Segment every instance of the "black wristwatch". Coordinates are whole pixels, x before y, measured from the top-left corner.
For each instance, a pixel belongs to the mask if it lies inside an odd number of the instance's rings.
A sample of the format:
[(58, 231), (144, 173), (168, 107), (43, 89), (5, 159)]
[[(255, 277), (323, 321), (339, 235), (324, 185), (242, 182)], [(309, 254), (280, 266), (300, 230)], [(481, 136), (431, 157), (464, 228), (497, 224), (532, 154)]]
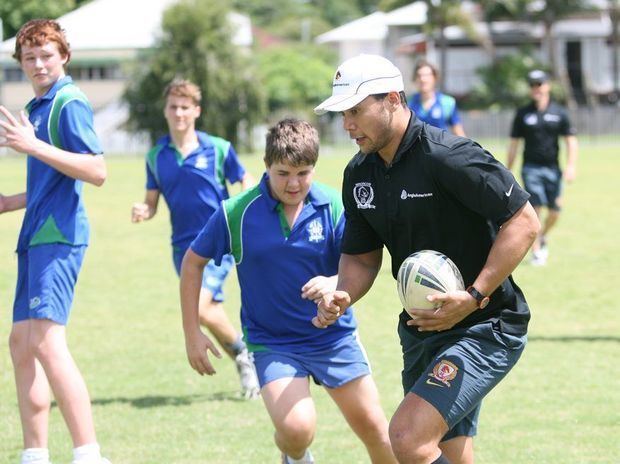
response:
[(470, 286), (465, 290), (476, 300), (478, 309), (483, 309), (489, 304), (490, 300), (489, 296), (484, 295), (475, 288), (472, 286)]

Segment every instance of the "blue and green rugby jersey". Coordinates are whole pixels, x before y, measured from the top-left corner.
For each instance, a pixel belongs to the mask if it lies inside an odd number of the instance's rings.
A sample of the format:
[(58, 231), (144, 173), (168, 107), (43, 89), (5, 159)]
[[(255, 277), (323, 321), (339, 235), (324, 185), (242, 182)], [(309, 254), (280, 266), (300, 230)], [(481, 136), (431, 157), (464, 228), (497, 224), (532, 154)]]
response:
[(146, 170), (147, 174), (146, 189), (156, 189), (162, 193), (169, 208), (172, 228), (172, 245), (181, 248), (186, 248), (204, 226), (222, 200), (229, 198), (226, 181), (233, 183), (241, 181), (245, 174), (245, 170), (241, 164), (231, 143), (221, 138), (197, 131), (199, 146), (194, 151), (184, 158), (175, 146), (169, 135), (160, 138), (146, 156)]
[(316, 314), (316, 303), (301, 298), (301, 287), (316, 275), (331, 276), (337, 274), (344, 223), (343, 207), (339, 194), (335, 190), (316, 182), (312, 185), (302, 211), (291, 229), (287, 225), (281, 204), (270, 195), (266, 173), (258, 185), (223, 202), (191, 245), (191, 249), (200, 256), (214, 259), (218, 265), (224, 255), (230, 253), (235, 259), (241, 292), (241, 322), (249, 349), (255, 351), (271, 349), (294, 352), (303, 352), (327, 349), (356, 328), (356, 322), (351, 308), (333, 325), (326, 329), (318, 329), (310, 322)]
[[(17, 245), (17, 251), (22, 252), (31, 246), (50, 243), (63, 243), (73, 245), (87, 245), (89, 237), (89, 225), (82, 198), (83, 182), (68, 176), (32, 156), (28, 156), (27, 165), (27, 201), (25, 214)], [(64, 150), (75, 153), (89, 155), (103, 153), (93, 127), (93, 114), (90, 104), (84, 95), (73, 83), (71, 77), (67, 76), (58, 80), (44, 96), (30, 100), (26, 108), (37, 138)]]
[(453, 126), (462, 123), (461, 118), (457, 108), (456, 101), (452, 96), (444, 94), (440, 92), (435, 92), (435, 101), (431, 107), (427, 109), (424, 108), (421, 100), (421, 96), (418, 92), (410, 97), (408, 106), (416, 115), (420, 120), (435, 127), (446, 130)]

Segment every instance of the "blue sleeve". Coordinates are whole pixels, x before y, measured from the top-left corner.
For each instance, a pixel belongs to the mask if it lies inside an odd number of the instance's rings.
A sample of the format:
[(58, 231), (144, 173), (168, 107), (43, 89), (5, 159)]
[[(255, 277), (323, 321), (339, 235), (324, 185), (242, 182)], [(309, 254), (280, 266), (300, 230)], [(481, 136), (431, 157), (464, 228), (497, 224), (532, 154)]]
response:
[(456, 102), (455, 102), (452, 113), (449, 120), (449, 125), (454, 126), (462, 123), (462, 121), (457, 107)]
[(246, 172), (244, 168), (240, 162), (236, 153), (231, 143), (224, 164), (224, 174), (229, 183), (233, 184), (242, 180)]
[(334, 229), (334, 240), (336, 248), (340, 253), (345, 226), (345, 215), (343, 211)]
[(148, 163), (145, 163), (146, 169), (146, 189), (149, 190), (160, 190), (160, 188), (156, 178), (150, 167)]
[(94, 129), (93, 114), (90, 106), (80, 99), (70, 100), (62, 109), (59, 118), (58, 127), (58, 131), (62, 147), (66, 150), (73, 153), (94, 154), (102, 154), (103, 152), (98, 138)]
[(217, 210), (210, 218), (205, 226), (191, 244), (190, 247), (192, 251), (204, 258), (209, 258), (213, 259), (216, 265), (220, 265), (223, 256), (231, 252), (230, 245), (230, 236), (227, 225), (226, 217), (221, 203)]
[(410, 110), (417, 114), (418, 112), (419, 105), (417, 104), (418, 98), (417, 98), (419, 94), (415, 93), (409, 97), (408, 102), (408, 106)]

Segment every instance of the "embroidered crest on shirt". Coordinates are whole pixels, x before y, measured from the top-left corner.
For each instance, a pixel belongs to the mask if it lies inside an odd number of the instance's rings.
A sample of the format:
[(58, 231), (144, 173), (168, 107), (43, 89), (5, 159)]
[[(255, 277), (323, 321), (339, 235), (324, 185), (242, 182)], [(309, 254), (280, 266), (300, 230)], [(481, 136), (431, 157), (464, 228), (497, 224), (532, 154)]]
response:
[(436, 119), (440, 119), (442, 115), (441, 112), (441, 108), (437, 107), (434, 107), (431, 113), (432, 118)]
[(434, 378), (449, 387), (451, 385), (450, 382), (452, 380), (456, 377), (458, 371), (458, 367), (453, 363), (446, 360), (442, 360), (433, 367), (433, 372), (428, 374), (429, 376)]
[(529, 113), (525, 115), (524, 119), (524, 123), (528, 125), (533, 125), (537, 124), (538, 120), (538, 118), (537, 114), (533, 113)]
[(314, 219), (308, 224), (307, 229), (309, 235), (308, 240), (311, 242), (320, 242), (325, 240), (323, 232), (323, 225), (319, 219)]
[(208, 165), (208, 161), (206, 156), (199, 156), (196, 158), (195, 167), (198, 169), (206, 169)]
[(374, 191), (371, 184), (368, 182), (359, 182), (361, 183), (356, 183), (353, 189), (353, 195), (358, 209), (374, 209), (377, 207), (372, 204), (374, 197)]
[(42, 121), (41, 116), (36, 116), (36, 117), (33, 122), (34, 131), (37, 133), (38, 133), (39, 128)]

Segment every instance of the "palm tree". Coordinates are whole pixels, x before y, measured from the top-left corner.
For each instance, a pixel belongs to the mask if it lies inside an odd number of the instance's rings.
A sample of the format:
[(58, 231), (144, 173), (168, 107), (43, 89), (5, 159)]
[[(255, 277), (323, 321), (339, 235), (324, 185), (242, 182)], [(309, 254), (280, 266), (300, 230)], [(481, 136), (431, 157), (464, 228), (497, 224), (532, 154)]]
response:
[[(462, 0), (425, 0), (427, 7), (427, 21), (425, 27), (426, 36), (433, 36), (437, 31), (438, 35), (438, 44), (440, 59), (440, 69), (443, 75), (447, 70), (447, 53), (448, 43), (445, 34), (445, 30), (448, 26), (455, 25), (460, 27), (470, 39), (480, 43), (480, 38), (475, 28), (474, 22), (469, 12), (462, 8)], [(443, 85), (444, 79), (441, 84), (443, 90)]]

